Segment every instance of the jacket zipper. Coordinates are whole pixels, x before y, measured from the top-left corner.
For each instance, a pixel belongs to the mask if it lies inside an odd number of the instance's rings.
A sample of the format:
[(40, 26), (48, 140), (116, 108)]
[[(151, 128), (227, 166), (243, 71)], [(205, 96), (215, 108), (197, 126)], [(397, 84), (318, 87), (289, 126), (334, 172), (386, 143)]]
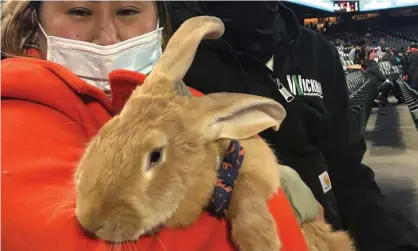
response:
[[(272, 73), (270, 73), (268, 75), (270, 79), (276, 86), (278, 90), (287, 103), (289, 103), (293, 101), (294, 99), (294, 97), (280, 81), (281, 80), (277, 77), (273, 77)], [(242, 54), (244, 53), (238, 52), (241, 56), (244, 55)], [(269, 70), (266, 65), (265, 68), (266, 68), (271, 72), (270, 68)], [(293, 44), (293, 41), (292, 42)]]
[(278, 90), (282, 96), (283, 96), (287, 103), (289, 103), (294, 100), (294, 97), (280, 81), (276, 76), (276, 78), (271, 75), (269, 75), (271, 80), (276, 84)]

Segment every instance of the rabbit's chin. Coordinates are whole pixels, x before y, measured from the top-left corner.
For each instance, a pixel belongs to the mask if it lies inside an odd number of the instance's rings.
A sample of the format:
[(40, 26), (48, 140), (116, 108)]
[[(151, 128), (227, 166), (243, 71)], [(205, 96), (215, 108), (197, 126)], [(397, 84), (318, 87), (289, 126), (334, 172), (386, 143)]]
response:
[(160, 224), (156, 226), (151, 229), (142, 229), (137, 232), (137, 234), (130, 240), (133, 241), (138, 240), (140, 237), (145, 236), (153, 236), (159, 233), (159, 232), (164, 226), (164, 224), (160, 223), (162, 224)]
[(153, 228), (152, 229), (145, 232), (141, 235), (138, 237), (145, 236), (153, 236), (159, 233), (160, 231), (164, 226), (164, 224), (161, 224)]
[(157, 235), (162, 227), (164, 227), (164, 224), (158, 224), (151, 228), (149, 227), (140, 229), (134, 233), (125, 231), (119, 232), (114, 232), (98, 231), (96, 236), (100, 239), (110, 243), (123, 243), (125, 242), (136, 241), (140, 238), (144, 236), (153, 236)]

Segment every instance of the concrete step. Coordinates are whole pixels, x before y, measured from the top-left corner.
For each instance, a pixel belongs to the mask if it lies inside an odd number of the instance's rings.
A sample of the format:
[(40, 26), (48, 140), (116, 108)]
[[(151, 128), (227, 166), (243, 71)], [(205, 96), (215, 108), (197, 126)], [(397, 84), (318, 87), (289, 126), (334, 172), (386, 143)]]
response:
[(363, 163), (372, 168), (376, 174), (376, 179), (382, 190), (389, 200), (405, 214), (418, 226), (418, 133), (408, 108), (406, 105), (391, 105), (373, 109), (366, 128), (365, 137), (368, 149), (365, 155)]

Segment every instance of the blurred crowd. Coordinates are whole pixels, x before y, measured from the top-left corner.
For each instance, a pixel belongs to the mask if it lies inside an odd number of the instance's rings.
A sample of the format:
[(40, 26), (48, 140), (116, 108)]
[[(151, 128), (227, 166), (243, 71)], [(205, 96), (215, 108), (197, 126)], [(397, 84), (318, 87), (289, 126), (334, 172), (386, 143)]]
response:
[(409, 45), (405, 47), (401, 46), (397, 47), (389, 46), (385, 46), (385, 40), (381, 39), (378, 46), (371, 45), (364, 40), (350, 42), (346, 42), (337, 40), (332, 42), (338, 49), (341, 57), (361, 66), (361, 69), (367, 78), (380, 82), (379, 86), (386, 87), (380, 93), (376, 101), (380, 105), (386, 105), (388, 102), (387, 97), (391, 91), (398, 100), (398, 103), (404, 103), (399, 89), (394, 81), (386, 78), (379, 68), (378, 63), (384, 61), (390, 62), (393, 65), (401, 65), (403, 70), (402, 79), (414, 89), (418, 91), (418, 45), (413, 42)]

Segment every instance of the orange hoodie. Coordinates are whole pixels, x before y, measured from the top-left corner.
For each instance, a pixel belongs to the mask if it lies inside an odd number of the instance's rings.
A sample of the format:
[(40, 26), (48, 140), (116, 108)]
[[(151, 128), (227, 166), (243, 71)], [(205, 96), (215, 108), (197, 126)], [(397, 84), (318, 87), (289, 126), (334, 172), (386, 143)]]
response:
[[(2, 187), (1, 191), (2, 201), (1, 207), (2, 219), (2, 251), (98, 251), (111, 250), (103, 241), (90, 239), (83, 234), (74, 215), (75, 199), (72, 175), (76, 164), (83, 152), (85, 144), (98, 132), (99, 128), (111, 118), (113, 113), (122, 108), (124, 103), (134, 88), (145, 80), (143, 75), (122, 70), (115, 71), (110, 74), (110, 81), (112, 89), (112, 103), (107, 97), (104, 92), (86, 83), (62, 66), (44, 60), (25, 58), (6, 59), (1, 62), (2, 98), (1, 104), (2, 134)], [(125, 244), (123, 250), (188, 251), (230, 251), (235, 250), (228, 238), (228, 228), (226, 222), (203, 213), (194, 225), (186, 229), (163, 229), (157, 237), (144, 237), (135, 243)], [(303, 251), (307, 249), (297, 222), (290, 205), (283, 192), (279, 191), (277, 195), (268, 202), (272, 213), (276, 220), (283, 246), (282, 251)], [(202, 94), (191, 89), (196, 97)]]

